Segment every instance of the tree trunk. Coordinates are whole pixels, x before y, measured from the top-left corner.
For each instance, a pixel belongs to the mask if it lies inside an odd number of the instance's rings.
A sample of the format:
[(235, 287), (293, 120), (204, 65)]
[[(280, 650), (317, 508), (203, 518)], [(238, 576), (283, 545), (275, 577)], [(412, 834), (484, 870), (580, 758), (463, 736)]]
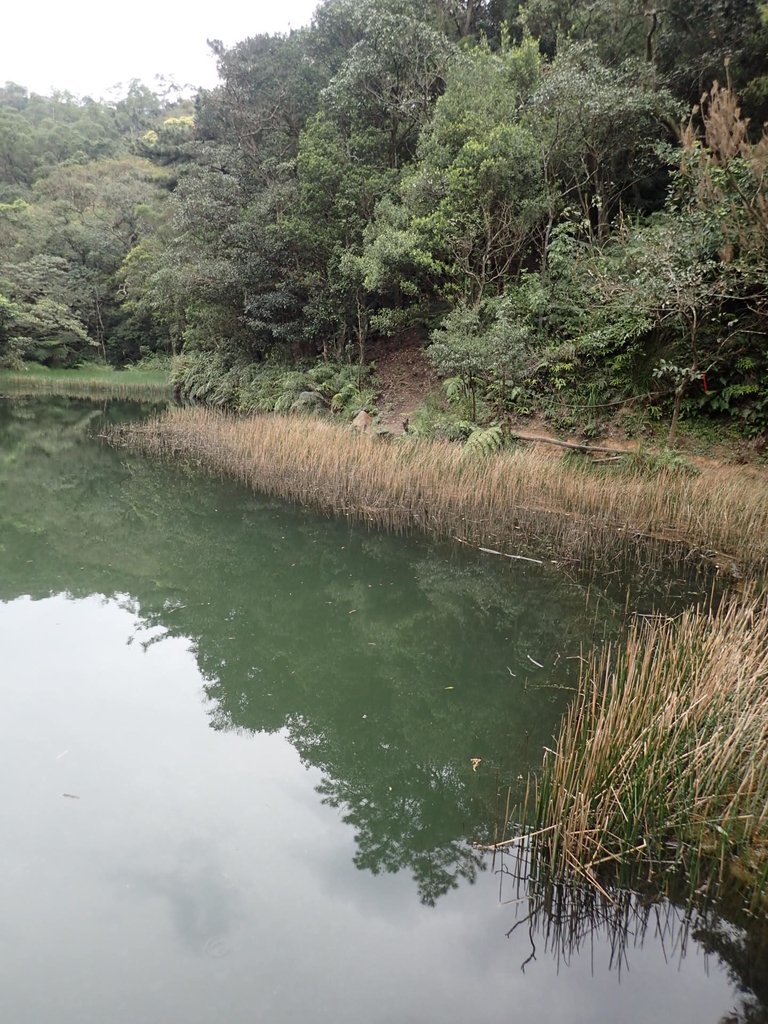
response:
[(654, 51), (653, 38), (657, 29), (658, 19), (658, 15), (651, 0), (645, 0), (644, 7), (644, 15), (649, 22), (645, 45), (645, 58), (648, 63), (654, 63)]
[(356, 294), (357, 316), (358, 364), (358, 387), (361, 387), (362, 381), (362, 369), (364, 364), (365, 354), (365, 348), (367, 337), (367, 315), (363, 301), (362, 301), (359, 289)]
[(460, 26), (460, 34), (462, 38), (468, 37), (474, 30), (476, 17), (479, 4), (479, 0), (468, 0), (463, 25)]
[(95, 310), (97, 319), (97, 340), (101, 349), (102, 357), (105, 364), (107, 363), (107, 356), (105, 344), (105, 334), (99, 295), (97, 289), (94, 293)]
[(667, 447), (673, 448), (676, 440), (678, 421), (683, 395), (683, 387), (678, 387), (675, 392), (675, 396), (671, 423), (667, 441)]

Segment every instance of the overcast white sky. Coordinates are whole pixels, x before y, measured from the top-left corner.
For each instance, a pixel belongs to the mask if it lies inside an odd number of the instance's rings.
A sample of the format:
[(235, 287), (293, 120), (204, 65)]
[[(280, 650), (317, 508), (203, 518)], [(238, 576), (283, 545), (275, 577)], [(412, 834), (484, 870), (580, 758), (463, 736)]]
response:
[(152, 88), (155, 74), (171, 76), (180, 84), (210, 86), (216, 83), (215, 62), (209, 55), (206, 39), (221, 39), (228, 45), (260, 32), (278, 32), (308, 24), (318, 0), (212, 0), (198, 4), (193, 0), (85, 0), (12, 0), (3, 13), (0, 35), (0, 82), (13, 81), (39, 93), (50, 93), (53, 89), (66, 90), (79, 95), (103, 96), (113, 86), (137, 77)]

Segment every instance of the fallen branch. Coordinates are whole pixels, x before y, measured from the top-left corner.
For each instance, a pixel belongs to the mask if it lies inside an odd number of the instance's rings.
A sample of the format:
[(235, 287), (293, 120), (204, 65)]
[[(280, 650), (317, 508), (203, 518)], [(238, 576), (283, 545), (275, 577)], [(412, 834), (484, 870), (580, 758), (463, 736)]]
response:
[[(518, 560), (541, 565), (545, 564), (543, 560), (524, 556), (505, 553), (498, 550), (484, 547), (478, 547), (455, 535), (453, 539), (459, 543), (472, 547), (483, 553), (504, 557), (513, 560)], [(551, 564), (559, 564), (553, 560)]]
[(629, 451), (597, 446), (593, 446), (582, 443), (566, 441), (540, 436), (527, 435), (515, 432), (510, 432), (510, 436), (519, 440), (531, 443), (541, 443), (553, 445), (583, 452), (594, 452), (607, 454), (622, 457), (629, 455)]

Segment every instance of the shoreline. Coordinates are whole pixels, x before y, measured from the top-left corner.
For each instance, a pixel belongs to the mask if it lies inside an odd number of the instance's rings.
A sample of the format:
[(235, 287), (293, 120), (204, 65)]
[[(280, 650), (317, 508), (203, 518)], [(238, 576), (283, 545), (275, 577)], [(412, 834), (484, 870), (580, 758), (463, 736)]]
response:
[(488, 548), (510, 557), (543, 557), (554, 561), (615, 562), (630, 556), (709, 562), (726, 576), (763, 575), (768, 569), (768, 482), (736, 467), (721, 467), (715, 487), (710, 474), (688, 475), (665, 469), (649, 475), (640, 468), (575, 464), (567, 458), (521, 448), (473, 458), (454, 444), (407, 438), (379, 439), (321, 419), (273, 414), (248, 417), (197, 407), (171, 409), (146, 421), (112, 429), (108, 443), (176, 461), (191, 463), (260, 491), (317, 509), (326, 514), (342, 514), (397, 532), (412, 530)]

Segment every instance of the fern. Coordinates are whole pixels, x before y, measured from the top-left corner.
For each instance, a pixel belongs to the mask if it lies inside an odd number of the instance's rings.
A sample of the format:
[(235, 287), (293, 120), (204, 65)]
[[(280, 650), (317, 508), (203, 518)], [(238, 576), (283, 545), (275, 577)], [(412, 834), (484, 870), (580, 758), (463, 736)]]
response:
[(466, 401), (467, 395), (467, 390), (464, 381), (459, 377), (450, 377), (443, 381), (443, 387), (447, 398), (450, 403), (454, 405), (461, 405)]
[(487, 456), (493, 454), (503, 448), (504, 440), (502, 430), (499, 425), (493, 425), (487, 428), (477, 428), (472, 431), (464, 447), (464, 452), (470, 457)]
[(351, 404), (359, 392), (357, 386), (354, 382), (348, 381), (331, 397), (331, 410), (335, 413), (340, 413)]
[(230, 358), (218, 352), (197, 352), (184, 355), (174, 365), (172, 382), (185, 397), (211, 405), (224, 406), (246, 412), (289, 412), (304, 391), (319, 395), (325, 406), (331, 405), (332, 411), (343, 416), (355, 415), (362, 407), (372, 412), (375, 406), (375, 393), (369, 385), (371, 378), (371, 368), (356, 365), (324, 362), (308, 367), (290, 368), (276, 358), (258, 364)]
[(280, 413), (289, 412), (297, 399), (300, 392), (291, 388), (283, 391), (276, 399), (273, 406), (273, 411)]

